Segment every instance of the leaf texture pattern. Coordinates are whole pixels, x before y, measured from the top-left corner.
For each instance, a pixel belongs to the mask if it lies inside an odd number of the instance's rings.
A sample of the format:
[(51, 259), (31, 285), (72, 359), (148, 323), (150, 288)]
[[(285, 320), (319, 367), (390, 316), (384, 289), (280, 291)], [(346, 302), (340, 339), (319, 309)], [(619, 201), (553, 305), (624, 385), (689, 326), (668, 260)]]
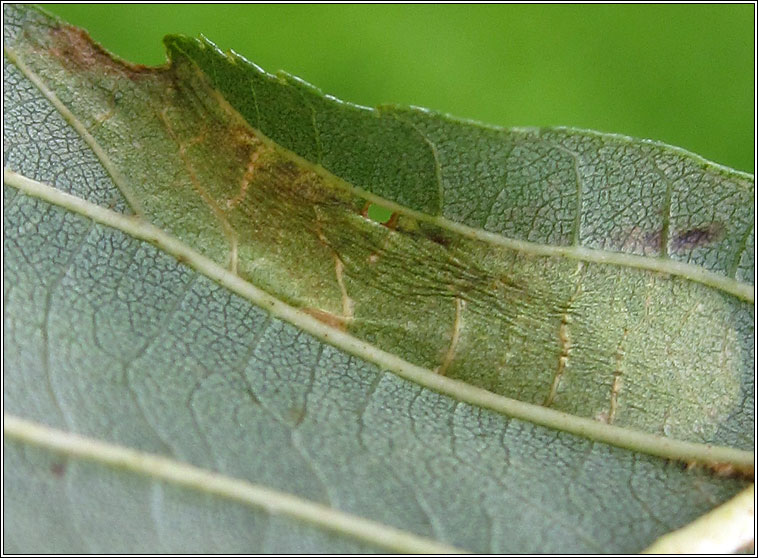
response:
[[(5, 411), (45, 426), (207, 470), (409, 534), (420, 546), (393, 546), (379, 526), (372, 536), (231, 500), (223, 495), (30, 442), (21, 433), (6, 438), (6, 534), (16, 551), (121, 552), (372, 552), (429, 549), (438, 543), (476, 552), (635, 552), (728, 499), (746, 485), (743, 479), (719, 476), (703, 466), (688, 469), (662, 451), (639, 450), (577, 431), (583, 424), (628, 439), (641, 430), (652, 440), (690, 443), (693, 461), (709, 461), (709, 446), (721, 446), (744, 469), (753, 447), (753, 178), (660, 144), (573, 130), (502, 130), (466, 123), (419, 109), (358, 107), (337, 101), (285, 73), (272, 77), (235, 54), (223, 54), (206, 40), (167, 37), (170, 64), (160, 68), (135, 67), (110, 57), (81, 32), (31, 7), (7, 5), (5, 13), (5, 305)], [(510, 402), (551, 416), (551, 423), (508, 412)], [(372, 203), (393, 211), (387, 224), (370, 218)], [(478, 404), (466, 387), (491, 395), (499, 405)]]

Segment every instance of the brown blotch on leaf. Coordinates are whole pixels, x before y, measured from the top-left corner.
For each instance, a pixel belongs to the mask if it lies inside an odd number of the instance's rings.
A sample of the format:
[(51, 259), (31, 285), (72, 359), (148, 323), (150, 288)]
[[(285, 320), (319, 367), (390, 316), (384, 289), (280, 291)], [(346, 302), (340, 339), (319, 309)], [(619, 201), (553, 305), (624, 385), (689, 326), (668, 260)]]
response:
[(432, 233), (426, 236), (432, 241), (444, 247), (448, 247), (450, 243), (450, 239), (445, 236), (441, 234), (436, 233)]
[(647, 230), (641, 227), (634, 226), (615, 237), (616, 239), (620, 239), (619, 243), (622, 251), (643, 254), (656, 254), (661, 252), (661, 230), (653, 231)]
[(720, 240), (723, 236), (725, 231), (724, 226), (720, 223), (712, 223), (707, 226), (701, 227), (697, 227), (677, 232), (671, 237), (670, 246), (673, 251), (687, 250), (707, 245)]
[(421, 232), (426, 238), (439, 245), (445, 248), (449, 247), (453, 239), (442, 229), (438, 227), (420, 224)]
[(62, 463), (54, 463), (50, 466), (50, 470), (53, 475), (57, 477), (62, 477), (65, 471), (65, 465)]
[(305, 408), (299, 407), (291, 407), (286, 410), (285, 415), (289, 423), (292, 427), (296, 427), (300, 425), (303, 421), (306, 415), (306, 411)]

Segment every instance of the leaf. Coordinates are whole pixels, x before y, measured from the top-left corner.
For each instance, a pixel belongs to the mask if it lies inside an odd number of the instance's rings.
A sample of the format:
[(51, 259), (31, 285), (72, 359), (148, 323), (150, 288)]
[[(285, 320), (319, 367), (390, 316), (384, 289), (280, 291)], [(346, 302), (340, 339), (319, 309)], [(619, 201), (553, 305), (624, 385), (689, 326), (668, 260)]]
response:
[(478, 552), (635, 552), (724, 502), (748, 485), (741, 475), (753, 468), (753, 178), (657, 143), (573, 130), (504, 130), (463, 122), (420, 109), (358, 107), (335, 100), (289, 75), (270, 76), (235, 54), (223, 54), (205, 39), (166, 38), (170, 64), (159, 68), (135, 67), (108, 55), (81, 32), (30, 6), (7, 6), (5, 13), (5, 386), (7, 547), (18, 552), (377, 552), (467, 550)]

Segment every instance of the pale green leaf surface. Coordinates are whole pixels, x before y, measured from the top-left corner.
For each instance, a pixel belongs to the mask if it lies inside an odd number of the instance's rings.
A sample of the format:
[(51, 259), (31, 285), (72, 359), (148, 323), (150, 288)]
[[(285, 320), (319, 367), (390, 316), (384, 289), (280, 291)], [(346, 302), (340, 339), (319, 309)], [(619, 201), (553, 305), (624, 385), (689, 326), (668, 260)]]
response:
[[(458, 122), (417, 110), (389, 109), (374, 112), (325, 99), (305, 85), (240, 69), (198, 42), (170, 39), (173, 70), (155, 71), (121, 66), (87, 44), (80, 35), (27, 7), (6, 7), (5, 166), (118, 213), (136, 212), (224, 267), (233, 264), (241, 277), (320, 320), (410, 361), (533, 404), (545, 402), (562, 355), (572, 360), (550, 403), (559, 410), (607, 421), (620, 359), (628, 360), (615, 423), (687, 440), (748, 449), (753, 445), (752, 309), (738, 289), (752, 279), (752, 179), (660, 145), (573, 131), (501, 131)], [(434, 392), (388, 372), (381, 359), (324, 343), (298, 325), (276, 317), (118, 225), (93, 222), (87, 214), (29, 196), (8, 185), (4, 189), (5, 411), (60, 429), (160, 455), (264, 486), (456, 547), (481, 552), (634, 552), (734, 495), (745, 483), (527, 422)], [(355, 537), (132, 473), (16, 442), (6, 443), (6, 540), (16, 551), (387, 551)], [(584, 246), (661, 260), (660, 251), (692, 267), (674, 268), (669, 276), (636, 267), (517, 250), (447, 225), (457, 224), (540, 246)], [(361, 216), (368, 192), (408, 208), (393, 231)], [(304, 159), (259, 140), (250, 125)], [(712, 275), (693, 276), (696, 265)], [(506, 194), (504, 181), (521, 189)], [(727, 279), (725, 294), (714, 277)]]

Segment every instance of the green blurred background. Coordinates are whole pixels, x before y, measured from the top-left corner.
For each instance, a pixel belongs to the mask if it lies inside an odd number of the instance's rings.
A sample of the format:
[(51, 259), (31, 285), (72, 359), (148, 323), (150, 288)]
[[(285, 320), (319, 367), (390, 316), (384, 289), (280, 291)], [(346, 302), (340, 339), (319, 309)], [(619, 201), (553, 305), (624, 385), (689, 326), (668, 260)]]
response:
[(745, 171), (754, 172), (754, 5), (352, 5), (68, 5), (45, 6), (71, 23), (87, 28), (97, 41), (127, 60), (152, 65), (164, 62), (161, 36), (171, 33), (204, 34), (225, 50), (231, 48), (269, 71), (284, 69), (342, 99), (369, 106), (385, 103), (412, 104), (500, 126), (572, 126), (659, 140), (691, 150), (709, 159)]

